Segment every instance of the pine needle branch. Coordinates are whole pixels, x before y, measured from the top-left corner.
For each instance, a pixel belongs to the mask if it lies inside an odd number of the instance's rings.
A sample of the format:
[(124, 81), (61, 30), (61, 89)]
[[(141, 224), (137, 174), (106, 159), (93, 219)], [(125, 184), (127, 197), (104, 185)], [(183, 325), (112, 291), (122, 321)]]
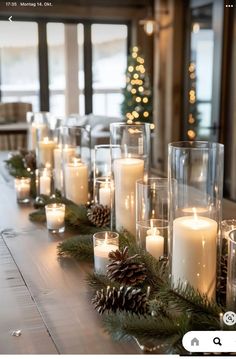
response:
[(61, 256), (70, 256), (83, 261), (93, 261), (93, 245), (92, 236), (90, 235), (79, 235), (64, 241), (58, 245), (58, 255)]

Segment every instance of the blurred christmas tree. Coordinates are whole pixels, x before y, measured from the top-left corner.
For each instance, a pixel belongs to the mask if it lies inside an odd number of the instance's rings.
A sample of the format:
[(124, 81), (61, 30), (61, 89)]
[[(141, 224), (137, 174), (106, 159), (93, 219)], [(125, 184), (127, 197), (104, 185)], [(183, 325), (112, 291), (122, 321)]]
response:
[(144, 64), (144, 58), (139, 54), (139, 50), (137, 46), (132, 48), (132, 52), (129, 58), (128, 63), (128, 68), (126, 74), (126, 87), (123, 92), (124, 96), (124, 100), (121, 106), (121, 110), (122, 114), (125, 118), (128, 123), (137, 122), (145, 122), (152, 123), (152, 93), (149, 78), (146, 72)]

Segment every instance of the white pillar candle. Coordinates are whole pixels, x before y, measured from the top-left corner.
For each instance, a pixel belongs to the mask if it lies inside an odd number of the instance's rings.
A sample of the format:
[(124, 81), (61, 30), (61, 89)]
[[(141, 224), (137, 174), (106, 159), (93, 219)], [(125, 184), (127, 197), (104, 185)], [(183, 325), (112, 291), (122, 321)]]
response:
[(114, 170), (115, 192), (115, 200), (116, 222), (116, 226), (117, 230), (125, 229), (129, 231), (130, 233), (135, 234), (136, 230), (135, 206), (136, 186), (136, 181), (143, 178), (144, 174), (144, 160), (140, 159), (132, 158), (124, 158), (120, 159), (116, 159), (114, 162)]
[(57, 231), (61, 232), (64, 231), (65, 211), (65, 205), (63, 204), (59, 204), (56, 203), (48, 205), (45, 206), (46, 212), (47, 228), (52, 231), (59, 232)]
[(42, 173), (39, 177), (39, 190), (40, 194), (41, 194), (45, 195), (50, 196), (51, 192), (51, 177), (50, 172), (46, 169), (44, 169)]
[(65, 164), (65, 189), (66, 197), (72, 201), (77, 204), (86, 204), (88, 200), (88, 166), (80, 161), (76, 159), (71, 163)]
[(39, 162), (40, 166), (42, 163), (45, 167), (49, 167), (53, 168), (53, 152), (56, 145), (55, 141), (51, 140), (50, 141), (48, 137), (46, 137), (42, 140), (44, 141), (39, 141), (38, 147), (39, 151), (38, 155), (39, 157)]
[(159, 259), (162, 255), (163, 257), (164, 247), (164, 237), (160, 235), (158, 229), (155, 227), (153, 227), (153, 223), (151, 219), (151, 230), (150, 228), (147, 232), (146, 241), (146, 249), (151, 255), (157, 259)]
[(105, 242), (100, 245), (95, 246), (94, 249), (94, 262), (95, 272), (103, 274), (106, 274), (106, 267), (109, 263), (109, 258), (108, 256), (111, 251), (114, 251), (118, 249), (118, 246), (113, 244), (109, 244)]
[(66, 145), (65, 148), (62, 149), (61, 145), (54, 149), (54, 159), (55, 179), (55, 187), (59, 190), (63, 189), (62, 188), (62, 183), (63, 179), (62, 172), (62, 161), (69, 162), (75, 155), (75, 148), (71, 147), (70, 147)]
[(103, 187), (102, 185), (99, 189), (99, 202), (101, 205), (110, 207), (111, 205), (111, 182), (107, 181), (109, 180), (107, 178)]
[(19, 201), (23, 201), (29, 199), (30, 191), (30, 179), (28, 178), (16, 178), (15, 181), (15, 187), (17, 199)]
[(217, 246), (217, 222), (209, 218), (194, 215), (196, 216), (186, 216), (177, 218), (173, 222), (173, 247), (172, 270), (172, 276), (173, 282), (176, 286), (180, 280), (183, 284), (187, 282), (202, 293), (207, 294), (208, 298), (214, 298), (216, 282), (216, 268)]

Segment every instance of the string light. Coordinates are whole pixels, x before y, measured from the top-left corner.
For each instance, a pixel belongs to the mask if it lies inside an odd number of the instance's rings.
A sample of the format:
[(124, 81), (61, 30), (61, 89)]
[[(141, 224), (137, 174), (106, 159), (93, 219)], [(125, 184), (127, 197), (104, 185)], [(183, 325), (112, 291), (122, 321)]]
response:
[(133, 52), (138, 52), (138, 47), (136, 46), (133, 47)]
[(141, 97), (136, 97), (136, 102), (141, 102)]
[(193, 130), (188, 130), (187, 132), (189, 139), (193, 140), (194, 138), (195, 140), (196, 134), (194, 130)]
[(129, 72), (133, 72), (134, 68), (133, 66), (129, 66), (128, 69)]
[(140, 64), (144, 64), (144, 59), (140, 57), (137, 57), (137, 62), (142, 63)]
[(132, 94), (136, 94), (137, 90), (136, 92), (136, 89), (133, 88), (131, 91)]
[(133, 75), (134, 79), (138, 79), (139, 75), (136, 73)]
[(147, 111), (146, 110), (143, 114), (144, 117), (148, 117), (149, 116), (149, 112)]
[(132, 55), (133, 58), (136, 58), (137, 57), (137, 53), (135, 52), (133, 52)]
[(139, 92), (143, 92), (144, 90), (143, 86), (139, 86), (138, 88)]
[(143, 98), (143, 103), (147, 103), (148, 102), (148, 98), (146, 97)]

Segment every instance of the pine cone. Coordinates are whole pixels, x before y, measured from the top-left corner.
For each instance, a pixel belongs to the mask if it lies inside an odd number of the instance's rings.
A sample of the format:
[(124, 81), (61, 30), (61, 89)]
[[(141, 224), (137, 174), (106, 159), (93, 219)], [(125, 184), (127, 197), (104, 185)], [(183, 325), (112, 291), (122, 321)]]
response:
[(146, 269), (143, 263), (136, 263), (136, 259), (140, 257), (137, 254), (128, 258), (128, 247), (125, 247), (123, 251), (117, 250), (109, 253), (109, 259), (111, 263), (107, 265), (107, 275), (110, 280), (116, 281), (124, 285), (136, 285), (141, 282), (143, 282), (146, 278)]
[(134, 289), (130, 287), (111, 288), (108, 286), (106, 291), (103, 290), (97, 291), (95, 296), (92, 300), (96, 310), (102, 315), (105, 311), (113, 311), (111, 312), (124, 311), (131, 312), (137, 314), (144, 314), (147, 310), (147, 296), (141, 292), (141, 289)]
[(30, 168), (31, 170), (35, 170), (36, 168), (36, 156), (34, 151), (30, 151), (24, 155), (24, 164), (25, 168)]
[(98, 227), (104, 227), (109, 226), (110, 222), (110, 214), (111, 212), (109, 207), (108, 206), (104, 206), (99, 204), (95, 204), (90, 207), (87, 212), (88, 219), (92, 222), (91, 223)]

